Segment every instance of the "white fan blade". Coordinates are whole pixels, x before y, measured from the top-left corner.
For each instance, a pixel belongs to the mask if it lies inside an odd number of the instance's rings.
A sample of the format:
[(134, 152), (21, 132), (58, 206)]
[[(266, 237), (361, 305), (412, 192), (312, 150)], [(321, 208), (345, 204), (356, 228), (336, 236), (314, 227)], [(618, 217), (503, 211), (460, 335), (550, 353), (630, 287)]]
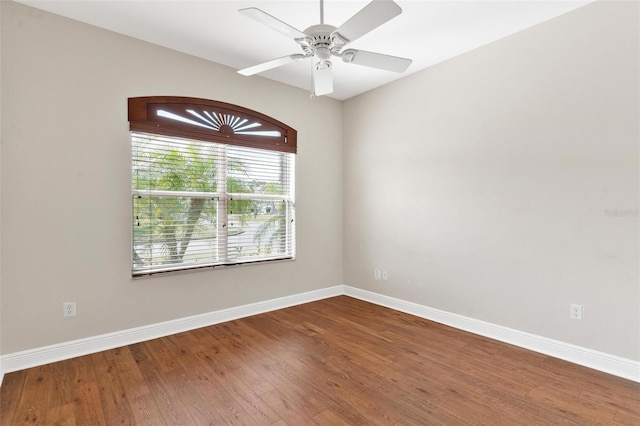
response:
[(333, 34), (337, 33), (348, 42), (352, 42), (398, 15), (402, 12), (401, 8), (391, 0), (374, 0), (367, 5), (338, 28)]
[(329, 94), (333, 92), (333, 88), (332, 65), (330, 61), (325, 61), (314, 64), (313, 69), (313, 73), (314, 93), (316, 96), (320, 96)]
[(302, 54), (294, 54), (279, 58), (263, 63), (243, 69), (236, 71), (240, 74), (247, 76), (249, 76), (263, 72), (280, 66), (295, 62), (299, 60), (308, 57)]
[(289, 37), (295, 39), (303, 38), (307, 36), (300, 31), (286, 23), (263, 11), (257, 8), (252, 7), (237, 10), (244, 15)]
[(394, 72), (403, 73), (411, 64), (413, 60), (367, 51), (350, 49), (342, 52), (342, 57), (344, 62), (381, 69)]

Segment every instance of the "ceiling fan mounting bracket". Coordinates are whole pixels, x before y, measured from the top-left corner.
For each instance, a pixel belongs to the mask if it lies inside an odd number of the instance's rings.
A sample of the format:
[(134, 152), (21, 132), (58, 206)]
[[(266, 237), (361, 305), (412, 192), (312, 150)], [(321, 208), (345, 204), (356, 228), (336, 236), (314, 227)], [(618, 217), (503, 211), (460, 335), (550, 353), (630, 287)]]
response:
[(346, 50), (340, 55), (344, 62), (349, 63), (351, 63), (355, 57), (355, 56), (357, 52), (356, 51), (352, 49), (347, 49), (349, 50)]
[(316, 64), (315, 65), (315, 69), (318, 70), (322, 70), (329, 69), (333, 66), (332, 65), (331, 61), (327, 60), (319, 62)]
[(331, 42), (334, 47), (340, 49), (350, 42), (350, 40), (349, 40), (336, 31), (334, 31), (331, 35)]

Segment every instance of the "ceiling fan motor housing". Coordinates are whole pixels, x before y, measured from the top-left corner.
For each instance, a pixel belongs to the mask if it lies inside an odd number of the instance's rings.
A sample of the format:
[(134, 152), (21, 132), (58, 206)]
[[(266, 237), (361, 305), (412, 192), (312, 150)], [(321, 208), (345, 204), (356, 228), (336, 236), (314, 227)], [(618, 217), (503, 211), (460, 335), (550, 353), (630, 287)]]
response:
[(321, 61), (324, 62), (329, 60), (332, 54), (339, 56), (341, 48), (348, 42), (336, 32), (336, 27), (325, 24), (319, 24), (308, 28), (303, 32), (308, 36), (303, 39), (297, 40), (306, 54), (313, 55)]

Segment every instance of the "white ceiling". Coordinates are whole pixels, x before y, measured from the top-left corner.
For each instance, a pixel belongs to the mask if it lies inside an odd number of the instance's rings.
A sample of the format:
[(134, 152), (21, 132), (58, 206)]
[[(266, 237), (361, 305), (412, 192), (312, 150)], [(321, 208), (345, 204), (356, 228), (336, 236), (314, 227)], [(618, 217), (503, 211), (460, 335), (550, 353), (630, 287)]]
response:
[[(157, 0), (153, 1), (71, 0), (16, 0), (21, 3), (199, 57), (237, 69), (243, 68), (293, 53), (301, 53), (300, 47), (292, 40), (238, 13), (239, 8), (257, 7), (302, 31), (319, 22), (319, 0), (297, 0), (281, 1), (263, 0), (221, 1)], [(331, 97), (344, 100), (519, 31), (587, 4), (593, 0), (558, 1), (554, 0), (467, 1), (453, 0), (440, 1), (396, 0), (403, 10), (402, 14), (349, 45), (350, 47), (413, 59), (413, 63), (404, 74), (400, 74), (334, 61), (334, 92)], [(301, 61), (263, 73), (261, 76), (308, 90), (311, 88), (311, 61)], [(367, 4), (369, 0), (325, 0), (325, 23), (338, 27)]]

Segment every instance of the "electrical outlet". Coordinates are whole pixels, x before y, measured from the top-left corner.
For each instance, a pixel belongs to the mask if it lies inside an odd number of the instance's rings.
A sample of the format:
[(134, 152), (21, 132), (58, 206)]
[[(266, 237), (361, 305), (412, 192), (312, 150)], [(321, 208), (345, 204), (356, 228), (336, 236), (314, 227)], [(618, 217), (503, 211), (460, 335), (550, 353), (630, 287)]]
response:
[(380, 280), (381, 278), (381, 270), (377, 268), (375, 269), (374, 270), (374, 276), (375, 280)]
[(581, 305), (575, 304), (571, 304), (570, 307), (570, 318), (576, 320), (582, 320), (583, 318), (583, 306)]
[(76, 316), (76, 306), (75, 302), (67, 302), (63, 303), (63, 316), (66, 317), (72, 316)]
[(382, 279), (384, 280), (388, 280), (388, 271), (386, 270), (382, 270)]

